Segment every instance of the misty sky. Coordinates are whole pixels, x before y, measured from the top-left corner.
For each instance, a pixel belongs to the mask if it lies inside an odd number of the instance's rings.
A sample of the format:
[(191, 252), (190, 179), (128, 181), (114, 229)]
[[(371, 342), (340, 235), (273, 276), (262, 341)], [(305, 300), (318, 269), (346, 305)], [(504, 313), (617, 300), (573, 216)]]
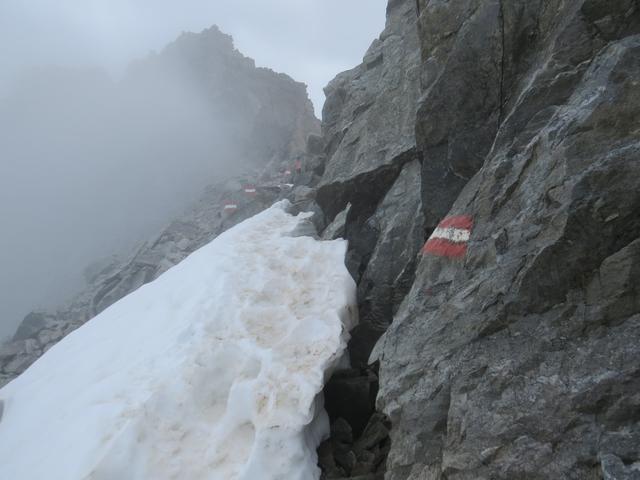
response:
[(367, 47), (383, 28), (386, 0), (1, 0), (0, 5), (0, 86), (7, 83), (24, 65), (55, 64), (89, 64), (106, 67), (112, 72), (120, 72), (128, 61), (135, 57), (145, 56), (150, 50), (158, 50), (177, 37), (181, 31), (199, 31), (216, 23), (224, 31), (234, 36), (238, 49), (256, 60), (259, 66), (266, 66), (289, 74), (297, 80), (307, 83), (319, 116), (324, 98), (322, 89), (336, 74), (359, 63)]
[(337, 74), (358, 64), (371, 42), (383, 31), (386, 0), (0, 0), (0, 339), (12, 333), (20, 320), (31, 310), (59, 306), (81, 289), (83, 267), (114, 253), (123, 253), (135, 243), (148, 238), (174, 216), (222, 171), (215, 158), (230, 158), (238, 146), (228, 145), (223, 119), (211, 118), (202, 95), (175, 81), (137, 87), (119, 81), (130, 61), (162, 49), (185, 31), (199, 32), (215, 24), (235, 38), (237, 48), (260, 65), (291, 75), (294, 79), (307, 83), (319, 117), (324, 99), (322, 88)]

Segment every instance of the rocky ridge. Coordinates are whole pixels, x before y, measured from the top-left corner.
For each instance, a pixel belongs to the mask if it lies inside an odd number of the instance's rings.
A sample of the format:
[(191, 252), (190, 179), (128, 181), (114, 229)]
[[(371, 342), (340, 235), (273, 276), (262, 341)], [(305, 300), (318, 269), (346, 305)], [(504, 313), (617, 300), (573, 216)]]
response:
[[(349, 239), (348, 267), (358, 282), (360, 321), (349, 345), (351, 365), (335, 372), (325, 387), (325, 404), (332, 422), (332, 436), (318, 449), (323, 478), (373, 480), (638, 479), (640, 432), (638, 381), (640, 369), (640, 247), (640, 166), (640, 6), (636, 0), (533, 0), (389, 0), (386, 29), (365, 55), (363, 64), (338, 76), (328, 87), (321, 136), (309, 137), (303, 167), (287, 195), (302, 209), (316, 211), (314, 221), (323, 238), (343, 237)], [(421, 248), (429, 238), (441, 248)]]
[[(305, 155), (308, 135), (318, 132), (318, 124), (304, 84), (296, 82), (286, 75), (255, 67), (255, 62), (235, 49), (232, 38), (214, 26), (198, 34), (186, 33), (162, 51), (132, 65), (123, 81), (151, 85), (164, 75), (181, 75), (181, 82), (206, 93), (203, 97), (211, 100), (208, 107), (213, 115), (226, 121), (220, 128), (225, 130), (242, 149), (233, 152), (235, 164), (229, 166), (229, 172), (222, 174), (182, 216), (169, 222), (165, 229), (127, 256), (98, 262), (87, 268), (88, 286), (74, 298), (54, 311), (35, 311), (25, 317), (11, 341), (0, 347), (0, 387), (17, 376), (59, 340), (121, 298), (149, 282), (230, 227), (268, 207), (287, 189), (285, 185), (293, 179), (293, 173), (284, 176), (285, 169), (294, 170), (295, 161)], [(257, 186), (254, 192), (245, 192), (245, 186)]]

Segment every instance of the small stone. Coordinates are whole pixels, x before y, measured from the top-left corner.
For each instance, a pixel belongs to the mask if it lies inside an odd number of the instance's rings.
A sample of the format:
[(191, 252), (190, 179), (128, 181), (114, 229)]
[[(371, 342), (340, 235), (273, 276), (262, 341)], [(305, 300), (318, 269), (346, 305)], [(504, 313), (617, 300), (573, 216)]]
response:
[(369, 450), (385, 441), (385, 440), (389, 438), (389, 431), (386, 425), (384, 416), (377, 414), (371, 417), (371, 419), (361, 436), (356, 443), (356, 448), (358, 451)]
[(331, 438), (333, 442), (344, 443), (350, 444), (353, 443), (353, 437), (352, 428), (346, 420), (342, 418), (338, 418), (331, 426)]
[(357, 464), (357, 459), (355, 454), (352, 450), (347, 452), (334, 452), (334, 457), (337, 464), (341, 467), (349, 474), (350, 474), (353, 468)]

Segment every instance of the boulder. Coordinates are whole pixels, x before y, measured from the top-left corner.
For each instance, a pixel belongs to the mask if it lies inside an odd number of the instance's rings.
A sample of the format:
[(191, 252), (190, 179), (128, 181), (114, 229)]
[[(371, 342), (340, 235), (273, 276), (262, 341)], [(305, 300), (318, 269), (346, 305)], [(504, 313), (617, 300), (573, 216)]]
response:
[(351, 208), (351, 204), (347, 204), (344, 210), (337, 215), (331, 223), (325, 229), (322, 234), (322, 239), (327, 240), (332, 240), (340, 238), (344, 238), (345, 234), (347, 218), (349, 214)]

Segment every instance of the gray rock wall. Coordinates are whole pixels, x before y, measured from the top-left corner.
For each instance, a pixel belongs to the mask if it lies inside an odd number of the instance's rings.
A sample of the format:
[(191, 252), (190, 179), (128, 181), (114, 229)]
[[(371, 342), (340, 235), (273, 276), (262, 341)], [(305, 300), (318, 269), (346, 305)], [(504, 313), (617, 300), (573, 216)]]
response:
[(368, 201), (379, 201), (394, 181), (402, 164), (415, 158), (415, 112), (419, 91), (419, 55), (416, 21), (416, 5), (413, 0), (389, 3), (387, 25), (380, 38), (375, 40), (367, 52), (361, 65), (336, 77), (325, 89), (327, 99), (323, 111), (322, 131), (325, 143), (326, 164), (324, 174), (318, 187), (318, 199), (327, 214), (332, 219), (354, 197), (363, 202), (363, 192), (373, 190), (369, 187), (371, 182), (379, 183), (376, 198)]
[[(640, 365), (638, 273), (640, 146), (639, 37), (630, 36), (637, 29), (640, 12), (634, 2), (504, 2), (496, 7), (481, 1), (460, 29), (443, 27), (455, 32), (445, 63), (459, 62), (460, 74), (486, 103), (487, 130), (472, 128), (481, 168), (460, 193), (449, 213), (424, 211), (427, 223), (432, 227), (445, 215), (472, 215), (475, 227), (464, 260), (427, 255), (420, 260), (416, 282), (374, 355), (381, 362), (378, 406), (391, 417), (391, 442), (387, 479), (568, 479), (637, 478), (638, 450), (638, 369)], [(431, 159), (457, 177), (467, 179), (457, 161), (473, 164), (466, 152), (431, 150), (433, 138), (464, 136), (465, 110), (421, 106), (416, 130), (423, 149), (423, 193), (434, 180)], [(488, 43), (466, 73), (454, 47), (468, 36), (485, 38)], [(455, 20), (465, 2), (428, 2), (420, 13), (424, 31), (428, 33), (432, 8)], [(491, 65), (500, 57), (502, 66), (486, 85), (476, 71), (478, 64)], [(423, 47), (427, 63), (438, 62), (437, 54)], [(493, 19), (474, 24), (477, 15)], [(429, 82), (427, 98), (435, 93)], [(433, 21), (437, 29), (447, 22)], [(495, 37), (504, 37), (497, 48)]]
[[(349, 239), (348, 267), (357, 281), (361, 321), (349, 341), (350, 366), (336, 372), (324, 391), (333, 434), (318, 451), (324, 479), (459, 480), (637, 479), (640, 468), (640, 181), (640, 3), (636, 0), (389, 0), (387, 28), (366, 53), (362, 65), (338, 76), (328, 87), (321, 135), (308, 138), (303, 170), (292, 176), (296, 187), (288, 193), (266, 188), (263, 205), (286, 195), (301, 209), (316, 211), (314, 222), (323, 237)], [(252, 199), (240, 214), (224, 223), (217, 210), (200, 210), (202, 222), (191, 219), (169, 230), (124, 266), (102, 273), (99, 301), (89, 294), (91, 309), (157, 274), (166, 260), (172, 262), (209, 236), (262, 207)], [(458, 256), (442, 256), (452, 250), (421, 249), (443, 218), (463, 216), (472, 234), (457, 239)], [(0, 360), (20, 364), (19, 352), (39, 349), (32, 332), (53, 321), (46, 313), (25, 322), (19, 342), (0, 352)], [(272, 178), (283, 166), (275, 161), (260, 178)], [(218, 205), (226, 193), (216, 190), (207, 205)]]
[[(350, 204), (347, 215), (337, 215), (338, 228), (350, 242), (349, 266), (359, 284), (361, 322), (350, 343), (352, 366), (363, 369), (362, 378), (375, 378), (375, 365), (365, 369), (365, 354), (386, 328), (367, 363), (379, 365), (378, 409), (389, 416), (391, 443), (386, 469), (386, 480), (573, 479), (636, 479), (640, 470), (639, 373), (640, 266), (640, 69), (640, 5), (635, 1), (406, 0), (389, 2), (387, 31), (405, 32), (394, 37), (397, 56), (375, 57), (382, 44), (376, 41), (360, 67), (340, 75), (329, 87), (323, 129), (328, 167), (319, 183), (318, 200), (330, 220)], [(444, 217), (468, 216), (474, 225), (465, 255), (457, 259), (418, 251)], [(418, 83), (406, 82), (412, 93), (367, 72), (372, 58), (380, 58), (373, 71), (393, 68), (419, 74)], [(351, 478), (348, 470), (336, 473), (345, 457), (341, 452), (331, 461), (323, 457), (326, 478)], [(386, 151), (403, 152), (390, 161), (374, 146), (377, 139), (387, 143)], [(405, 126), (413, 121), (412, 138), (384, 126)], [(372, 415), (371, 407), (351, 394), (342, 395)], [(335, 409), (355, 426), (363, 420), (354, 413)], [(343, 371), (327, 391), (344, 390)], [(370, 90), (377, 92), (373, 101), (361, 101)], [(380, 474), (386, 467), (379, 465), (368, 474)], [(390, 103), (405, 111), (383, 107)]]
[(412, 283), (415, 257), (424, 237), (421, 211), (420, 157), (416, 147), (415, 120), (420, 87), (420, 57), (416, 1), (405, 0), (388, 2), (386, 29), (365, 54), (362, 65), (341, 74), (326, 87), (327, 100), (324, 107), (322, 128), (324, 141), (325, 168), (317, 187), (317, 201), (330, 222), (350, 204), (343, 235), (350, 243), (347, 264), (359, 284), (361, 320), (350, 346), (351, 359), (355, 367), (367, 366), (368, 356), (376, 341), (390, 323), (395, 309)]
[(640, 197), (637, 187), (640, 176), (640, 130), (640, 90), (633, 85), (640, 76), (640, 37), (631, 37), (606, 47), (598, 54), (566, 103), (558, 108), (526, 144), (518, 134), (493, 155), (460, 195), (449, 214), (473, 215), (475, 227), (467, 256), (463, 261), (427, 255), (422, 259), (414, 286), (376, 352), (381, 362), (379, 406), (390, 415), (393, 426), (389, 465), (391, 479), (494, 479), (602, 478), (608, 468), (602, 459), (613, 454), (627, 465), (628, 475), (614, 478), (633, 478), (631, 464), (638, 461), (638, 393), (640, 313), (639, 278)]

